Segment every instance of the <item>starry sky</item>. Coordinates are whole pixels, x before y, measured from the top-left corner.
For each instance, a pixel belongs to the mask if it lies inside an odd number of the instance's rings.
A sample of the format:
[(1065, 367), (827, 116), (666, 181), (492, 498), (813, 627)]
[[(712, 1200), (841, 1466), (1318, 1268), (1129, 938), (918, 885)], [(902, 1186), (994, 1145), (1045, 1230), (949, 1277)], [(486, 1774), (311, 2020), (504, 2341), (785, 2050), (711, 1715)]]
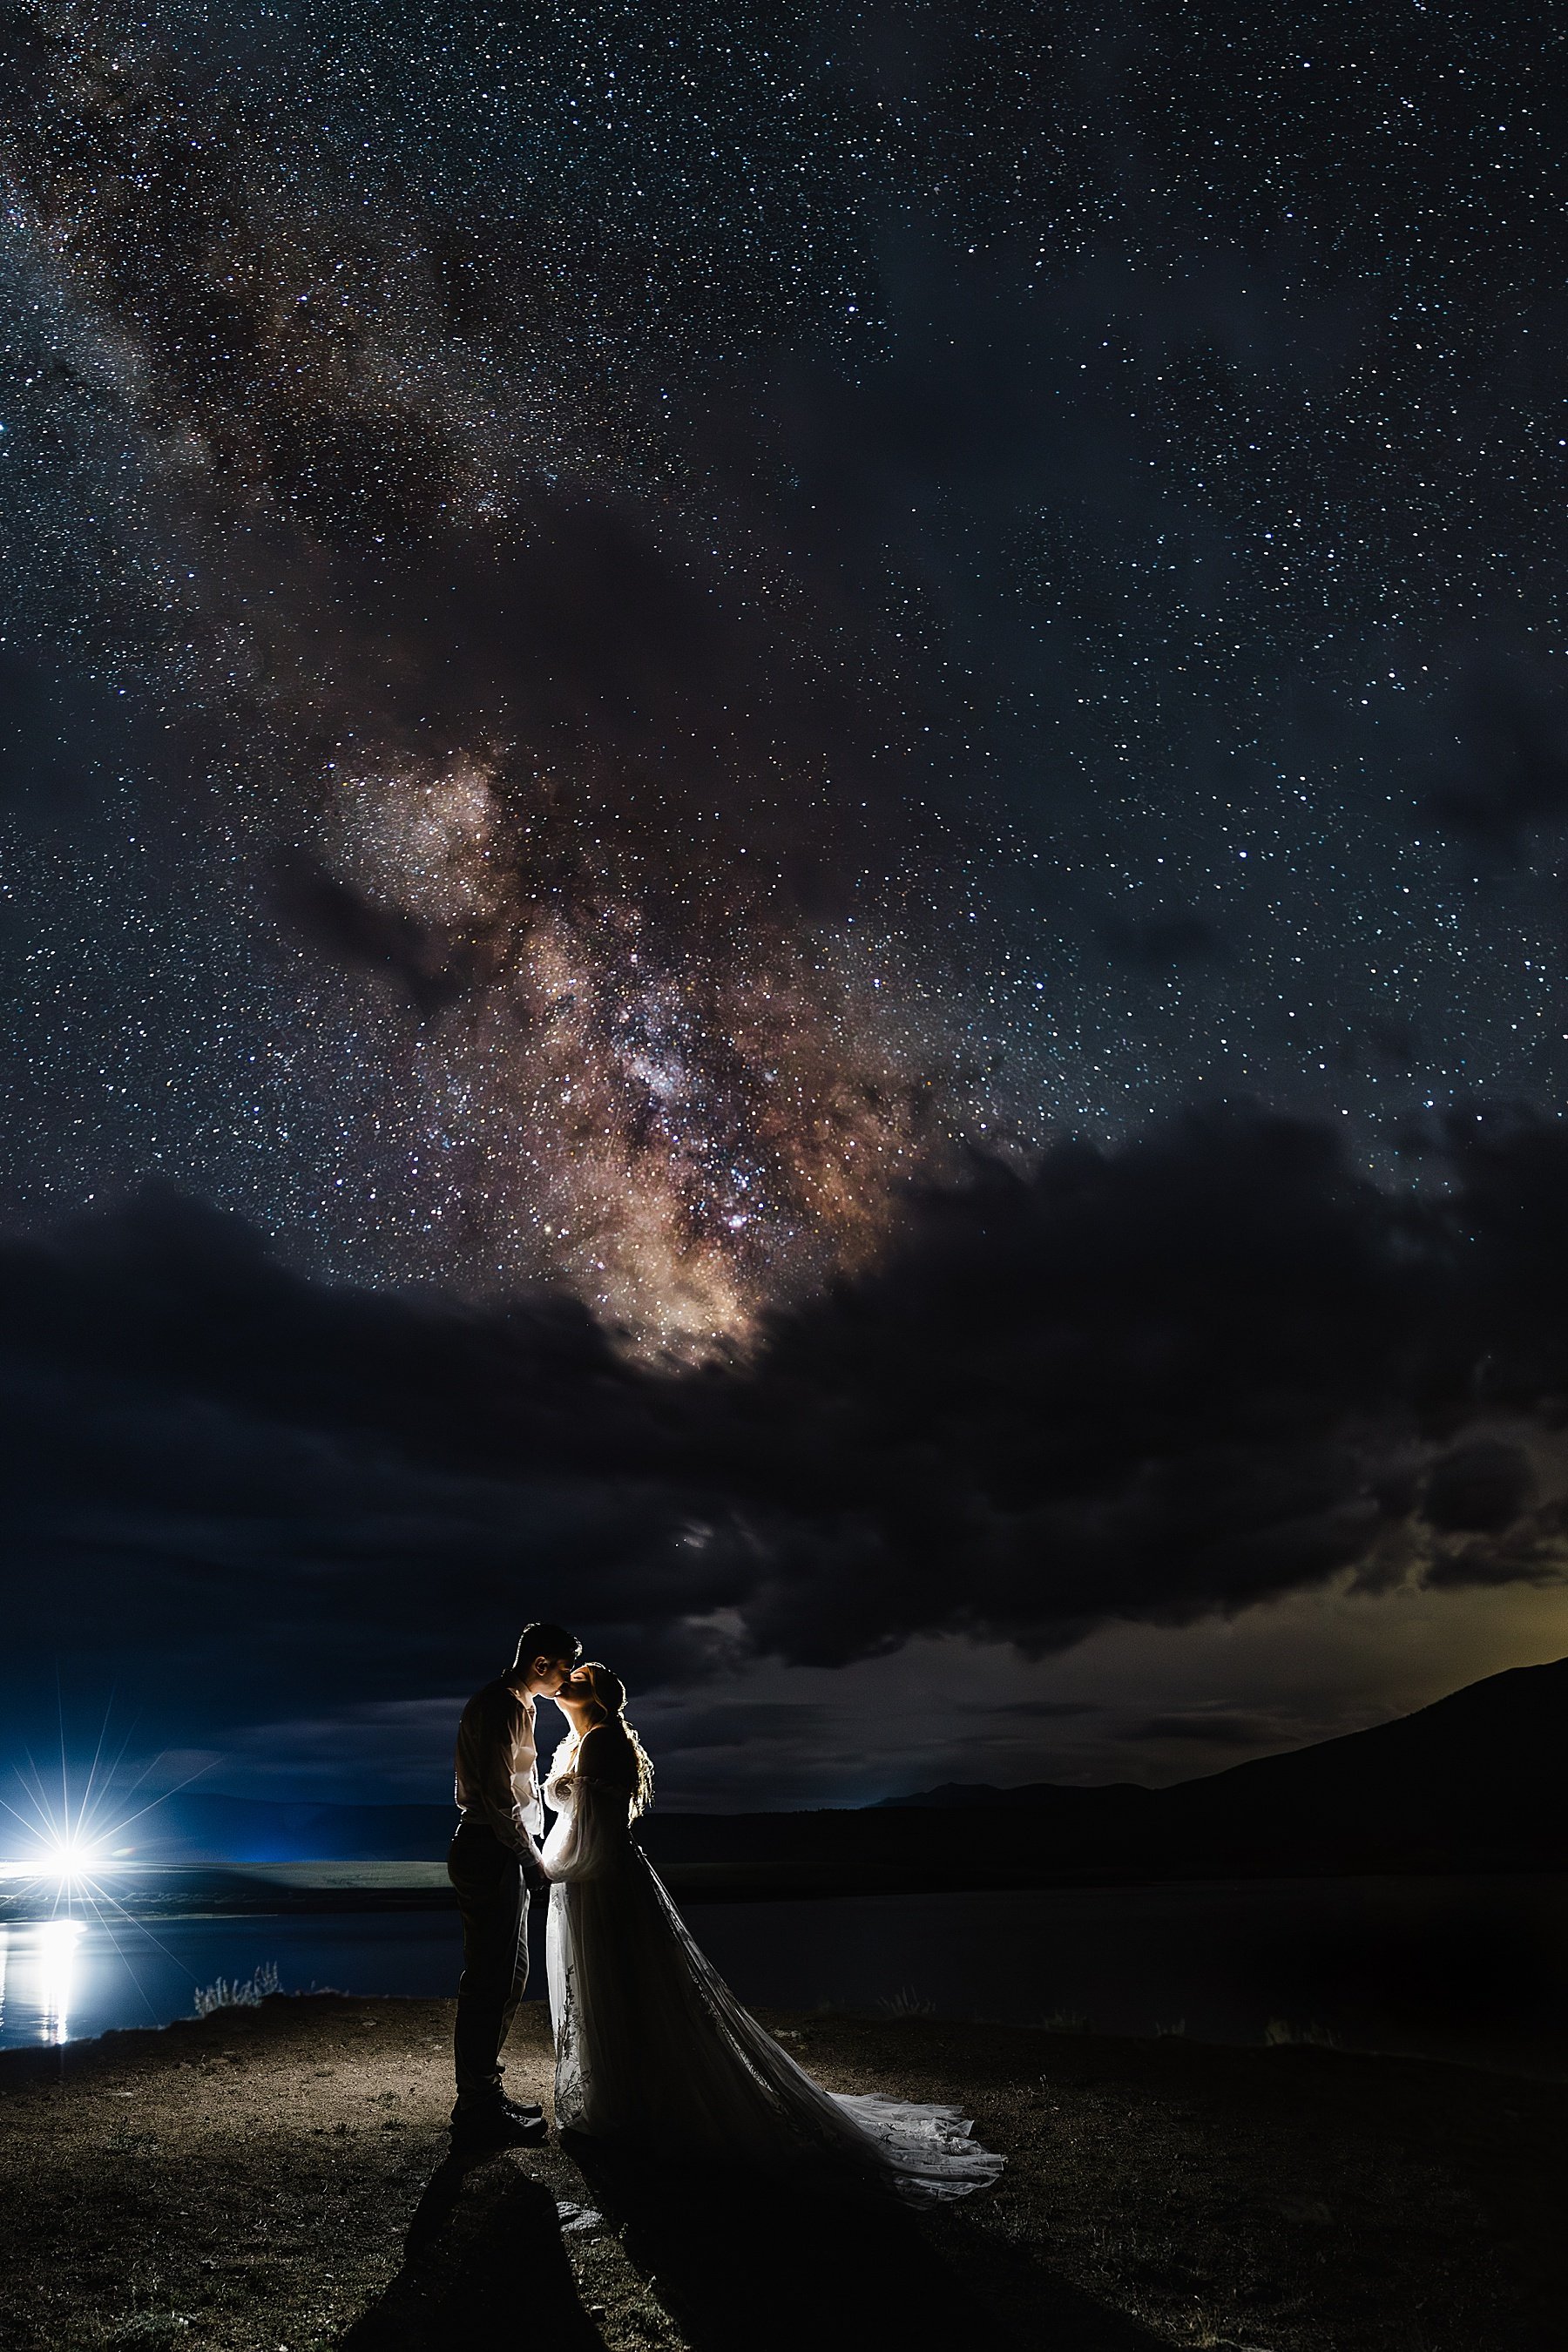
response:
[(1567, 1164), (1568, 730), (1559, 66), (1541, 7), (827, 8), (138, 5), (7, 0), (0, 45), (0, 1244), (7, 1282), (0, 1365), (17, 1444), (11, 1712), (115, 1702), (210, 1786), (413, 1794), (438, 1778), (453, 1709), (522, 1614), (565, 1614), (638, 1685), (672, 1802), (848, 1801), (939, 1779), (1173, 1778), (1370, 1720), (1568, 1645), (1552, 1171)]

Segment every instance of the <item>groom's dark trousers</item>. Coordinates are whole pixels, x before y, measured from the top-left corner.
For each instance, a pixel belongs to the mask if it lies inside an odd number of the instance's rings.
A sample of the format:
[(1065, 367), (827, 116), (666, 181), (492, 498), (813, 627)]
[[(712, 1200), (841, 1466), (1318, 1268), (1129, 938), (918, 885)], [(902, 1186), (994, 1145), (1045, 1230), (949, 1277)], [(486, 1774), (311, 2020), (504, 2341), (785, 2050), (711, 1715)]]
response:
[(499, 2105), (502, 2095), (502, 2068), (499, 2055), (526, 1984), (528, 1969), (527, 1924), (529, 1897), (521, 1857), (481, 1823), (464, 1820), (452, 1840), (447, 1865), (458, 1899), (463, 1928), (464, 1966), (458, 1987), (454, 2046), (458, 2108), (468, 2113)]

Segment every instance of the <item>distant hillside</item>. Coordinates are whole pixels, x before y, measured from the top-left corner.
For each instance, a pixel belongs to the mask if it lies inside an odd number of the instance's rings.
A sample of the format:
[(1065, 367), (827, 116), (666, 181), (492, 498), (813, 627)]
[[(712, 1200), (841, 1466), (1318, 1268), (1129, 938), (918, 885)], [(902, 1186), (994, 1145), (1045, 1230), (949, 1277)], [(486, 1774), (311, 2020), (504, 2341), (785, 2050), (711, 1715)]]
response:
[[(1567, 1659), (1492, 1675), (1395, 1721), (1155, 1791), (1105, 1816), (1107, 1864), (1172, 1872), (1265, 1873), (1270, 1866), (1297, 1870), (1568, 1868), (1568, 1663)], [(1113, 1797), (1113, 1790), (1076, 1791), (1045, 1783), (988, 1795), (952, 1785), (901, 1801), (906, 1807), (937, 1812), (1006, 1809), (1013, 1819), (1038, 1819), (1037, 1851), (1052, 1843), (1046, 1822), (1061, 1819), (1077, 1796)]]
[(1299, 1867), (1374, 1866), (1381, 1857), (1399, 1868), (1568, 1867), (1568, 1659), (1500, 1674), (1463, 1688), (1405, 1718), (1289, 1753), (1262, 1759), (1160, 1792), (1161, 1832), (1174, 1852), (1203, 1853), (1227, 1864), (1271, 1843), (1289, 1853)]
[[(1007, 1790), (958, 1784), (865, 1810), (721, 1816), (653, 1811), (638, 1832), (652, 1859), (688, 1899), (949, 1887), (1025, 1886), (1079, 1879), (1568, 1869), (1568, 1660), (1499, 1674), (1390, 1724), (1154, 1791), (1127, 1782), (1083, 1789), (1047, 1783)], [(134, 1827), (137, 1860), (165, 1862), (440, 1861), (456, 1819), (450, 1805), (285, 1804), (185, 1792), (161, 1804)]]

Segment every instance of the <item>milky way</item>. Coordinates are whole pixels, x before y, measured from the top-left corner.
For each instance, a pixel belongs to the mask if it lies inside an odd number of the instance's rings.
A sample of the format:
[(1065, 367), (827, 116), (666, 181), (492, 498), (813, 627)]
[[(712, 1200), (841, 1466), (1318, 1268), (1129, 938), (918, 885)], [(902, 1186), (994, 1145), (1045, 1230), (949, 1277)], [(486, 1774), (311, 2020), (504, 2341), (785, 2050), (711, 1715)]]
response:
[(1289, 11), (1083, 23), (1048, 11), (741, 14), (199, 8), (37, 5), (6, 11), (5, 280), (14, 373), (5, 395), (6, 971), (15, 1104), (0, 1169), (9, 1214), (33, 1220), (155, 1176), (249, 1213), (317, 1270), (482, 1290), (553, 1277), (653, 1346), (700, 1343), (872, 1258), (901, 1215), (902, 1185), (982, 1144), (1024, 1154), (1064, 1128), (1119, 1135), (1172, 1100), (1254, 1091), (1343, 1122), (1370, 1166), (1417, 1165), (1423, 1122), (1489, 1091), (1557, 1108), (1568, 1063), (1559, 863), (1568, 772), (1562, 705), (1563, 317), (1541, 155), (1551, 92), (1529, 17), (1320, 20)]

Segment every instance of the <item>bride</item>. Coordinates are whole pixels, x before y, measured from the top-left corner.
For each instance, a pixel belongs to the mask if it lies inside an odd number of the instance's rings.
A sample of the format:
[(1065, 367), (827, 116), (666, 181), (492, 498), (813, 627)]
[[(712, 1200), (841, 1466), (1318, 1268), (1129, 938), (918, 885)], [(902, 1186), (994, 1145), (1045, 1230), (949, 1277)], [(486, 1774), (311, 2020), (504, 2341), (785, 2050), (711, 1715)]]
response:
[(652, 1767), (625, 1714), (625, 1686), (604, 1664), (588, 1662), (574, 1670), (556, 1697), (572, 1727), (554, 1757), (543, 1795), (558, 1814), (542, 1853), (552, 1886), (547, 1937), (549, 1993), (556, 2051), (556, 2119), (561, 2129), (668, 2152), (715, 2156), (772, 2173), (806, 2174), (817, 2185), (891, 2189), (912, 2199), (953, 2199), (997, 2178), (1005, 2162), (970, 2139), (970, 2125), (956, 2107), (913, 2104), (878, 2095), (834, 2095), (821, 2089), (741, 2006), (695, 1944), (629, 1828), (651, 1799)]

